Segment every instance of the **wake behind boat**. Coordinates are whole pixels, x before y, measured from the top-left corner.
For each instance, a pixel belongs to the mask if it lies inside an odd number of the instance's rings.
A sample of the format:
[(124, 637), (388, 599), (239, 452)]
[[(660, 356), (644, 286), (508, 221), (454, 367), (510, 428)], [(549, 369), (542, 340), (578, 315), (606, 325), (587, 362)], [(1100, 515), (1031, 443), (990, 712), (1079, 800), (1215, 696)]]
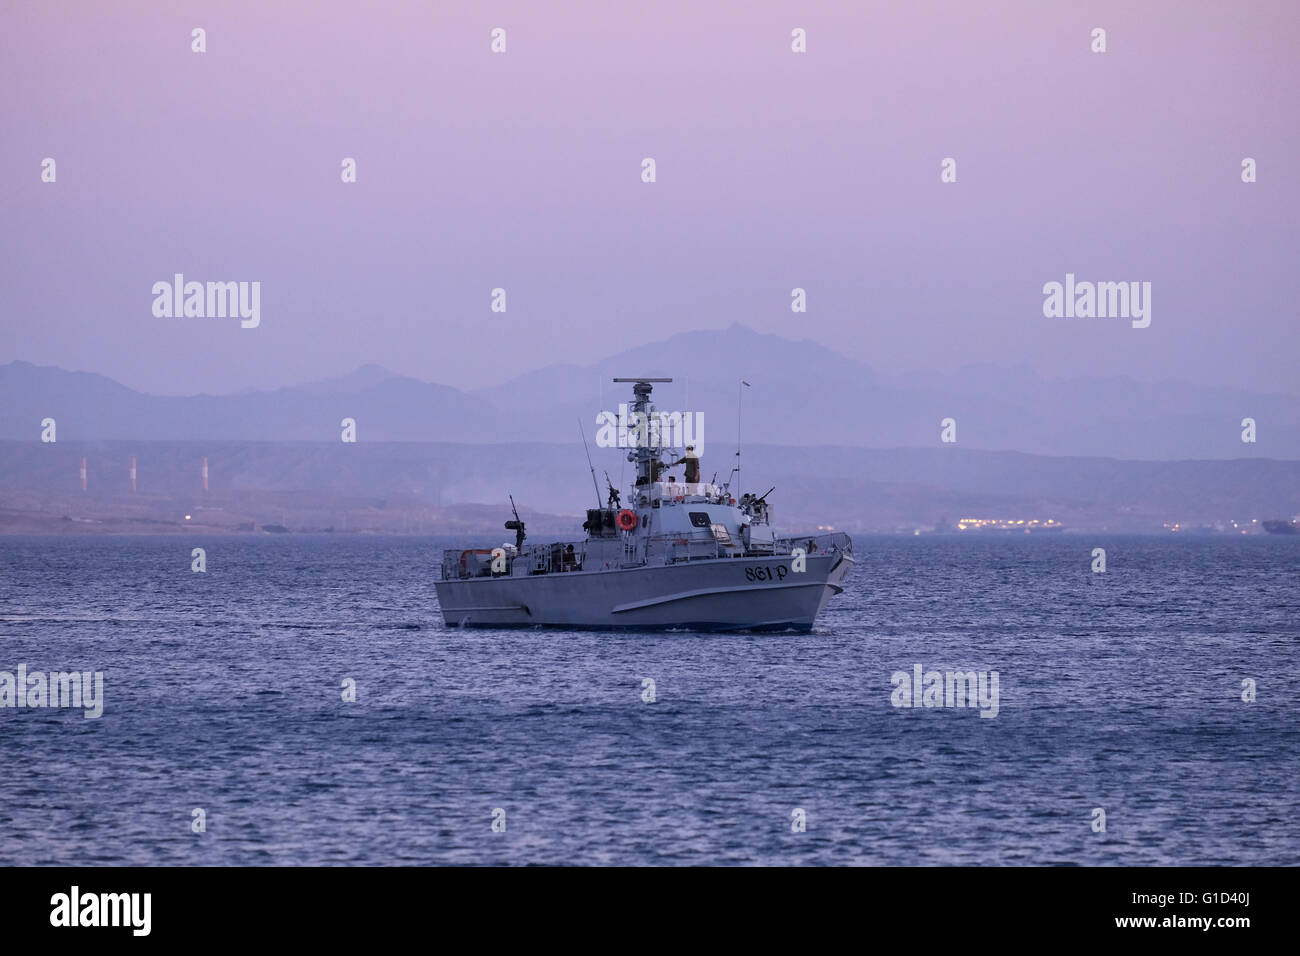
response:
[[(661, 480), (663, 449), (648, 441), (639, 443), (627, 456), (637, 467), (627, 507), (620, 507), (621, 494), (611, 486), (606, 507), (588, 510), (585, 539), (524, 547), (526, 529), (517, 514), (505, 527), (516, 532), (515, 546), (445, 550), (436, 592), (447, 625), (477, 627), (557, 626), (583, 629), (810, 630), (830, 598), (839, 593), (853, 563), (851, 538), (844, 533), (776, 536), (766, 495), (742, 494), (738, 502), (730, 487), (738, 472), (722, 485), (700, 481), (698, 460), (689, 449), (684, 459), (686, 481)], [(653, 386), (670, 378), (614, 379), (633, 385), (632, 413), (644, 421), (655, 413), (650, 398)]]

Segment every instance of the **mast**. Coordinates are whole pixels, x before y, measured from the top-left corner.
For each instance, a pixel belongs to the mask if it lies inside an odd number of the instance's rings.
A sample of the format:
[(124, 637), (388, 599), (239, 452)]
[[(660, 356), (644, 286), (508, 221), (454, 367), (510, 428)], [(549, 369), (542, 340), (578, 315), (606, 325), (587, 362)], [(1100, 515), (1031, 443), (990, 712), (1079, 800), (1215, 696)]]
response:
[[(623, 377), (612, 379), (616, 383), (633, 383), (634, 400), (631, 405), (631, 414), (643, 416), (640, 420), (646, 421), (648, 430), (649, 415), (653, 408), (649, 401), (654, 383), (672, 383), (672, 378), (638, 377), (630, 378)], [(636, 464), (636, 486), (644, 487), (648, 495), (652, 475), (651, 462), (660, 455), (658, 448), (652, 449), (647, 434), (646, 441), (637, 443), (635, 448), (628, 453), (628, 460)]]

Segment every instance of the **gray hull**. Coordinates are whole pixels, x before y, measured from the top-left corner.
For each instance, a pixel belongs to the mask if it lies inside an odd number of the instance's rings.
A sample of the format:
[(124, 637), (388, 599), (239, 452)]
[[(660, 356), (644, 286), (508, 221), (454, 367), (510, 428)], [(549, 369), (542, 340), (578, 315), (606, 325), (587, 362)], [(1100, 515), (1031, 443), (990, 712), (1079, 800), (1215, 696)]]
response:
[(805, 571), (795, 572), (789, 555), (741, 557), (619, 569), (437, 581), (436, 591), (446, 625), (484, 628), (544, 626), (601, 629), (659, 630), (673, 628), (697, 630), (811, 630), (817, 616), (831, 597), (839, 593), (853, 562), (848, 554), (807, 555)]

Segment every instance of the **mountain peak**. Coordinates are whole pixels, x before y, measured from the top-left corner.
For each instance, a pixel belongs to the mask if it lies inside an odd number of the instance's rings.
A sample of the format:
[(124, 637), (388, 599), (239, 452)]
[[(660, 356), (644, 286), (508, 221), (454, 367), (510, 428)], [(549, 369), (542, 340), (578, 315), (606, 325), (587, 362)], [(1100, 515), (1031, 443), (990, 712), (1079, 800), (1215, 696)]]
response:
[(362, 382), (372, 384), (391, 378), (396, 377), (396, 373), (375, 363), (366, 363), (340, 378), (340, 381)]

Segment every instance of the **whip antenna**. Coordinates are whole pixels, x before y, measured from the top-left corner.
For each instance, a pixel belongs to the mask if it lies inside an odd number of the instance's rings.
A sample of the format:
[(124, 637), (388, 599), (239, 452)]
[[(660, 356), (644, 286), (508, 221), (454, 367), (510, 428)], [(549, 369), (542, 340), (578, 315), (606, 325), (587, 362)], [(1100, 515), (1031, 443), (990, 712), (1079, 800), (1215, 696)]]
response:
[(743, 387), (753, 387), (743, 379), (739, 381), (738, 390), (737, 413), (737, 437), (735, 457), (735, 463), (727, 484), (728, 491), (734, 478), (737, 483), (737, 489), (739, 490), (739, 484), (741, 445), (741, 419)]
[(596, 496), (597, 508), (600, 509), (602, 505), (598, 484), (594, 471), (594, 469), (585, 437), (585, 429), (583, 426), (581, 417), (579, 417), (580, 433), (583, 439), (584, 449), (589, 465), (593, 482), (593, 487)]

